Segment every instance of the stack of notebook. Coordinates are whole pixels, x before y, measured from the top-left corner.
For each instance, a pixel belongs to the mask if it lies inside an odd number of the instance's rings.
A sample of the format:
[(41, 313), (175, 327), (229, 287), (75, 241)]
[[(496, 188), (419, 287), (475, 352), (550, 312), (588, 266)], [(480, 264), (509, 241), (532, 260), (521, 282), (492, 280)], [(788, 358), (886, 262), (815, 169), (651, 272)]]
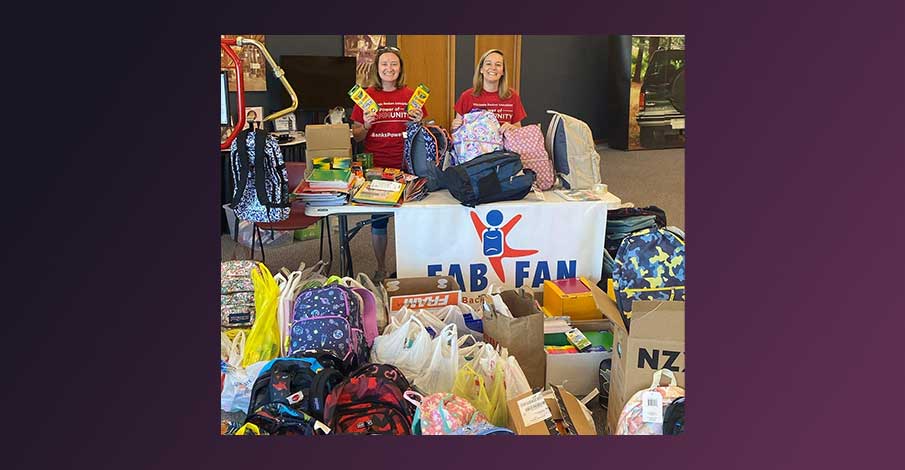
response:
[(346, 203), (346, 199), (350, 191), (351, 177), (351, 171), (347, 169), (337, 170), (313, 169), (305, 179), (297, 186), (293, 192), (298, 199), (312, 206), (339, 206)]

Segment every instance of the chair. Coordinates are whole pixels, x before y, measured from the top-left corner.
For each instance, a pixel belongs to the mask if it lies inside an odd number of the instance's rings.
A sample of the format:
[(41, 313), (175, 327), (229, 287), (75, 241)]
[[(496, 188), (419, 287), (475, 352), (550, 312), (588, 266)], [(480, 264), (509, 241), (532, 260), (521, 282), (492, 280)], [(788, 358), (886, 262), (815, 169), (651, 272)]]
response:
[[(320, 247), (319, 256), (323, 260), (323, 238), (326, 231), (330, 258), (326, 269), (329, 270), (333, 260), (332, 247), (332, 240), (329, 227), (328, 217), (312, 217), (304, 214), (305, 203), (300, 201), (293, 201), (289, 217), (282, 221), (271, 223), (254, 223), (251, 247), (251, 258), (254, 259), (255, 246), (255, 237), (258, 240), (262, 254), (262, 263), (266, 260), (263, 242), (260, 230), (292, 231), (306, 228), (322, 220), (320, 239)], [(294, 190), (304, 178), (306, 162), (286, 162), (288, 186), (290, 191)]]

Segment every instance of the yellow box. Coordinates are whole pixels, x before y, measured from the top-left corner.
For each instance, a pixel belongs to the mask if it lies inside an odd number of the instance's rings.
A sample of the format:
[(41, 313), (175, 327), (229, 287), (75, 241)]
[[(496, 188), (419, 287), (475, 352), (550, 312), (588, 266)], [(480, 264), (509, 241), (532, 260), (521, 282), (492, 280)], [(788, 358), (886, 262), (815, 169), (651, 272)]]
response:
[(546, 316), (570, 316), (572, 320), (592, 320), (602, 318), (602, 313), (598, 310), (591, 291), (591, 282), (582, 277), (578, 279), (545, 280), (544, 284), (543, 309)]
[(430, 89), (423, 84), (419, 84), (419, 85), (414, 92), (407, 105), (407, 111), (410, 111), (412, 109), (421, 109), (424, 105), (428, 98), (430, 93)]
[(375, 113), (379, 110), (379, 106), (373, 98), (360, 86), (356, 84), (353, 88), (349, 90), (348, 94), (356, 104), (360, 106), (365, 113)]

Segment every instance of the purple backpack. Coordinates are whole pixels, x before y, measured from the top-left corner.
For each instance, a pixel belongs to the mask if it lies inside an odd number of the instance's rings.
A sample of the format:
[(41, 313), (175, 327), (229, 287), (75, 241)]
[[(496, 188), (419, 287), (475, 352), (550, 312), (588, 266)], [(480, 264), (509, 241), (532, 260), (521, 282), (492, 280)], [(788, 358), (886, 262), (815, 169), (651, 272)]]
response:
[(310, 350), (328, 351), (348, 364), (355, 366), (362, 360), (366, 360), (369, 355), (362, 318), (360, 296), (347, 287), (336, 283), (327, 286), (301, 291), (294, 304), (290, 332), (290, 355)]
[(481, 155), (504, 149), (503, 140), (499, 131), (500, 125), (493, 112), (475, 109), (463, 115), (463, 124), (452, 132), (453, 151), (453, 163), (457, 165), (467, 162)]

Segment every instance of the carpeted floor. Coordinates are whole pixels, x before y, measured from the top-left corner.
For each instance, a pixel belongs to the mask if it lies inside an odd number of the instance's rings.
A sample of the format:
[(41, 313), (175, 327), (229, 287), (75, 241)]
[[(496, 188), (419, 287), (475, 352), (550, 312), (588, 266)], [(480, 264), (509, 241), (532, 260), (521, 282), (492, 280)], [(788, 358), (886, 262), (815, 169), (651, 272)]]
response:
[[(632, 202), (637, 206), (655, 205), (665, 210), (670, 224), (685, 229), (685, 180), (684, 149), (674, 149), (626, 152), (599, 146), (597, 151), (601, 154), (602, 180), (609, 186), (609, 191), (621, 198), (623, 202)], [(319, 259), (318, 239), (294, 242), (285, 247), (266, 247), (266, 265), (274, 272), (282, 267), (295, 268), (302, 262), (309, 266)], [(354, 272), (364, 272), (370, 275), (376, 270), (376, 262), (371, 245), (369, 228), (365, 227), (351, 243)], [(228, 235), (221, 235), (221, 259), (246, 259), (249, 255), (249, 249), (237, 246)], [(396, 260), (394, 224), (390, 221), (387, 254), (387, 265), (390, 272), (394, 271)], [(336, 219), (331, 217), (332, 236), (334, 243), (334, 259), (331, 269), (332, 274), (338, 272), (338, 254), (336, 244)], [(350, 227), (369, 216), (349, 216)], [(325, 239), (325, 258), (328, 258)], [(261, 259), (259, 249), (255, 257)]]
[[(631, 202), (638, 206), (655, 205), (665, 210), (670, 224), (685, 229), (685, 180), (684, 149), (626, 152), (599, 146), (597, 151), (601, 154), (602, 180), (608, 185), (609, 191), (621, 198), (623, 202)], [(266, 248), (266, 263), (273, 273), (283, 266), (293, 269), (303, 262), (310, 266), (318, 260), (318, 239), (297, 241), (286, 246), (275, 248)], [(351, 244), (354, 272), (374, 273), (376, 265), (370, 240), (369, 228), (365, 227)], [(246, 259), (250, 253), (243, 246), (236, 250), (236, 245), (228, 235), (221, 235), (221, 258), (225, 260), (239, 258)], [(598, 434), (604, 433), (606, 414), (595, 397), (588, 405), (593, 414)], [(394, 225), (391, 221), (389, 227), (387, 265), (391, 273), (395, 266), (395, 248)], [(338, 253), (334, 245), (334, 261), (329, 272), (334, 273), (338, 272)], [(349, 216), (350, 227), (367, 216)], [(333, 241), (336, 242), (336, 221), (331, 219)], [(260, 260), (260, 250), (255, 257)]]

